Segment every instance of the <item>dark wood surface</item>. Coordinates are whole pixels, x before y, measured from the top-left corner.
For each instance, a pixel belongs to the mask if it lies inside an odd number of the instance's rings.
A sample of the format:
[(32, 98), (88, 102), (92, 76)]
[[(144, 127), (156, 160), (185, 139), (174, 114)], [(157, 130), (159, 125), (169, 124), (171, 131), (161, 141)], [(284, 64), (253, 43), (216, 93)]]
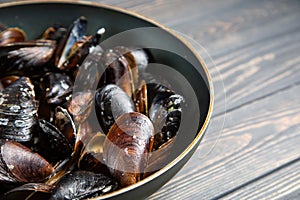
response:
[(227, 0), (223, 1), (211, 0), (158, 0), (154, 1), (144, 0), (96, 0), (99, 2), (125, 8), (151, 18), (174, 30), (181, 32), (203, 46), (211, 57), (216, 66), (209, 66), (214, 80), (216, 99), (212, 122), (203, 141), (193, 156), (180, 172), (163, 187), (148, 199), (296, 199), (300, 199), (300, 30), (300, 0)]
[[(225, 117), (224, 129), (218, 127), (209, 127), (205, 138), (192, 158), (179, 173), (149, 199), (216, 199), (220, 198), (229, 199), (300, 199), (300, 63), (300, 1), (287, 1), (281, 0), (263, 1), (259, 0), (249, 1), (234, 0), (218, 1), (171, 0), (165, 1), (102, 1), (106, 3), (126, 8), (152, 18), (165, 25), (190, 37), (205, 48), (216, 65), (211, 71), (218, 70), (220, 75), (213, 75), (214, 81), (217, 87), (215, 92), (216, 98), (213, 121), (218, 122), (221, 127)], [(226, 94), (226, 110), (224, 110), (224, 100)], [(221, 86), (223, 80), (225, 92)]]

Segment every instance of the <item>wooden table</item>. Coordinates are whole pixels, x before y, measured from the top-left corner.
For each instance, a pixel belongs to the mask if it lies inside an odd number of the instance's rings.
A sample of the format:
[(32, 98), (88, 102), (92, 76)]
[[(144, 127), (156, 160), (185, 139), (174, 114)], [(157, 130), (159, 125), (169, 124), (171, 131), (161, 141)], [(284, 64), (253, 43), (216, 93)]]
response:
[(96, 0), (100, 2), (128, 9), (152, 18), (165, 25), (188, 36), (204, 47), (216, 65), (210, 66), (215, 86), (215, 93), (216, 99), (212, 122), (203, 141), (194, 155), (181, 171), (163, 187), (148, 199), (296, 199), (300, 199), (300, 72), (300, 1), (294, 0), (254, 0), (250, 1), (234, 0), (219, 1), (215, 0), (202, 1), (198, 0), (158, 0), (154, 1), (144, 0)]
[[(162, 0), (152, 1), (106, 0), (101, 2), (125, 8), (152, 18), (165, 25), (190, 37), (203, 46), (210, 55), (216, 66), (211, 69), (214, 73), (216, 69), (220, 74), (213, 74), (216, 100), (214, 114), (212, 121), (219, 125), (211, 124), (203, 141), (194, 155), (181, 171), (162, 188), (148, 199), (283, 199), (300, 199), (300, 1), (294, 0), (272, 0), (268, 1), (254, 0), (228, 0), (224, 1), (210, 0), (203, 1), (197, 0)], [(224, 101), (226, 93), (226, 109), (224, 109)]]

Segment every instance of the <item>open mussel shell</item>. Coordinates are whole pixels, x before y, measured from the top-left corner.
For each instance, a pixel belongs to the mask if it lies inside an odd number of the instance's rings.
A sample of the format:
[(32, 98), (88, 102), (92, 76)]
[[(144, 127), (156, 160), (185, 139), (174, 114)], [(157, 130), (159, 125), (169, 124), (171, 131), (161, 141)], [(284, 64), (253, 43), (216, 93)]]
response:
[(181, 95), (177, 94), (173, 91), (162, 85), (152, 83), (147, 84), (148, 102), (150, 102), (149, 115), (150, 120), (153, 122), (155, 129), (154, 150), (158, 149), (158, 148), (177, 134), (181, 122), (182, 108), (184, 103), (184, 99)]
[(110, 128), (115, 121), (118, 117), (125, 113), (134, 112), (135, 108), (132, 100), (131, 99), (121, 88), (114, 84), (109, 84), (105, 86), (104, 87), (97, 90), (95, 96), (96, 111), (98, 120), (101, 127), (104, 133), (107, 133)]
[(148, 103), (147, 90), (147, 86), (145, 82), (146, 81), (141, 81), (140, 85), (136, 90), (134, 96), (133, 94), (134, 103), (136, 110), (136, 111), (146, 115), (147, 117), (148, 115)]
[(28, 183), (21, 186), (20, 186), (8, 191), (2, 195), (0, 195), (0, 199), (3, 200), (11, 200), (24, 199), (29, 198), (27, 199), (33, 200), (48, 199), (51, 197), (51, 193), (54, 188), (54, 186), (45, 184), (46, 183)]
[(74, 146), (76, 139), (76, 133), (77, 133), (75, 125), (72, 118), (67, 109), (62, 108), (62, 107), (59, 106), (55, 108), (55, 110), (54, 123), (56, 128), (63, 134), (70, 144)]
[(48, 104), (57, 105), (61, 105), (67, 102), (70, 98), (72, 93), (73, 87), (73, 82), (69, 76), (63, 73), (59, 73), (49, 72), (44, 75), (40, 80), (42, 84), (41, 85), (43, 91), (45, 91), (45, 95), (44, 95)]
[(152, 123), (149, 118), (144, 115), (140, 113), (134, 112), (126, 113), (120, 116), (115, 122), (109, 131), (105, 140), (103, 150), (103, 156), (105, 164), (107, 165), (112, 175), (117, 179), (121, 186), (126, 186), (131, 185), (141, 180), (147, 163), (149, 153), (152, 151), (154, 129)]
[(79, 199), (83, 199), (95, 197), (100, 196), (106, 193), (116, 190), (118, 186), (117, 182), (110, 178), (102, 174), (85, 171), (78, 171), (67, 174), (63, 177), (58, 184), (53, 193), (51, 200), (62, 199), (68, 200)]
[(42, 181), (52, 174), (54, 170), (52, 166), (42, 157), (38, 154), (33, 152), (28, 148), (19, 143), (14, 141), (4, 140), (0, 140), (0, 145), (1, 149), (0, 156), (0, 177), (2, 182), (20, 182), (24, 183), (31, 182), (37, 182)]
[(106, 136), (105, 134), (101, 133), (96, 133), (89, 141), (84, 147), (84, 148), (81, 153), (81, 155), (79, 159), (78, 164), (79, 169), (88, 171), (92, 171), (96, 173), (100, 173), (109, 174), (108, 170), (104, 163), (103, 158), (103, 146)]
[(55, 54), (55, 66), (60, 69), (68, 69), (68, 60), (76, 50), (76, 48), (79, 48), (79, 46), (75, 44), (82, 42), (86, 32), (87, 24), (87, 20), (86, 18), (82, 16), (74, 21), (72, 25), (70, 26), (68, 31), (58, 46), (56, 51)]
[(36, 127), (37, 121), (37, 103), (35, 100), (35, 96), (34, 87), (29, 79), (30, 78), (22, 77), (15, 81), (10, 85), (6, 88), (0, 91), (0, 139), (7, 139), (14, 140), (20, 142), (27, 142), (31, 140), (34, 131)]
[(131, 68), (126, 58), (122, 55), (121, 55), (113, 49), (107, 49), (103, 54), (100, 60), (103, 65), (104, 65), (105, 71), (103, 76), (102, 76), (98, 85), (99, 89), (105, 85), (110, 84), (115, 84), (125, 91), (128, 95), (129, 96), (131, 96), (134, 90), (134, 80), (132, 76), (132, 73)]
[[(127, 60), (132, 68), (133, 68), (137, 67), (138, 69), (134, 72), (144, 72), (149, 62), (149, 57), (148, 52), (141, 48), (126, 47), (122, 46), (116, 46), (118, 47), (114, 47), (115, 53), (116, 51), (119, 55), (123, 55)], [(134, 75), (137, 76), (137, 74)]]
[(24, 42), (26, 37), (26, 36), (25, 32), (21, 29), (16, 27), (11, 27), (6, 29), (1, 32), (0, 33), (0, 46), (18, 42)]
[(85, 91), (79, 92), (74, 92), (70, 101), (69, 100), (68, 109), (69, 113), (73, 116), (75, 125), (77, 125), (84, 122), (89, 116), (92, 110), (92, 106), (94, 101), (94, 92), (93, 92), (89, 90)]
[(57, 44), (60, 44), (60, 42), (66, 35), (68, 30), (66, 29), (68, 28), (58, 25), (54, 25), (52, 26), (47, 28), (42, 34), (41, 39), (49, 40), (53, 40), (56, 41)]
[(172, 153), (175, 147), (174, 148), (174, 144), (176, 140), (176, 136), (174, 136), (166, 142), (159, 146), (158, 149), (154, 150), (150, 153), (148, 161), (147, 166), (145, 169), (145, 174), (144, 172), (143, 178), (145, 178), (151, 175), (157, 171), (161, 169), (171, 162), (173, 158), (170, 156)]
[(45, 120), (39, 120), (39, 124), (40, 128), (39, 132), (39, 136), (37, 140), (37, 146), (39, 153), (45, 157), (45, 158), (53, 163), (56, 163), (63, 160), (67, 158), (72, 154), (73, 148), (64, 135), (53, 125)]
[(149, 116), (154, 125), (155, 129), (154, 149), (156, 149), (161, 145), (163, 144), (176, 135), (179, 129), (180, 123), (181, 121), (182, 107), (181, 107), (184, 101), (183, 97), (180, 95), (175, 94), (163, 100), (152, 105), (149, 112)]
[(33, 41), (28, 41), (13, 43), (1, 46), (0, 47), (0, 72), (4, 73), (13, 72), (20, 74), (32, 75), (32, 72), (40, 74), (46, 70), (46, 67), (42, 67), (49, 62), (53, 55), (56, 45), (55, 41), (51, 40), (37, 40)]

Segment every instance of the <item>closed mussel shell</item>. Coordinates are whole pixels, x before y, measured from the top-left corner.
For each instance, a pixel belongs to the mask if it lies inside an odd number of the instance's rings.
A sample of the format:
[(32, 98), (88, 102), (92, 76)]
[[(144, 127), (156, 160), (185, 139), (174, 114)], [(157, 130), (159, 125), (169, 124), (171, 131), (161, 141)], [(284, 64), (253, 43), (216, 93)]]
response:
[(77, 171), (66, 175), (61, 179), (53, 193), (51, 200), (62, 199), (68, 200), (79, 199), (83, 199), (95, 197), (116, 190), (118, 187), (117, 183), (112, 179), (102, 174), (97, 174), (92, 172), (84, 171)]
[(31, 140), (34, 131), (36, 127), (37, 121), (37, 103), (35, 100), (35, 95), (34, 88), (29, 79), (30, 78), (22, 77), (15, 81), (10, 85), (6, 88), (0, 92), (0, 138), (14, 140), (20, 142), (27, 142)]
[(18, 42), (22, 42), (25, 41), (26, 36), (25, 32), (21, 29), (15, 27), (11, 27), (6, 29), (0, 33), (0, 45), (6, 45), (12, 43)]
[(121, 88), (114, 84), (109, 84), (101, 88), (97, 91), (95, 95), (96, 111), (99, 123), (104, 133), (106, 134), (112, 125), (118, 117), (125, 113), (134, 112), (135, 108), (133, 103), (131, 99)]
[(24, 182), (22, 183), (31, 182), (37, 182), (42, 181), (50, 175), (54, 171), (52, 166), (42, 157), (38, 154), (33, 152), (28, 148), (19, 143), (14, 141), (4, 140), (0, 140), (0, 145), (1, 149), (0, 156), (0, 164), (1, 174), (6, 174), (8, 177), (8, 179), (0, 180), (1, 181)]
[(153, 139), (153, 135), (154, 129), (152, 123), (149, 118), (144, 115), (140, 113), (134, 112), (126, 113), (120, 116), (115, 122), (111, 128), (104, 143), (103, 152), (103, 156), (105, 164), (107, 165), (111, 173), (119, 182), (121, 186), (126, 186), (131, 185), (141, 180), (147, 163), (148, 158), (148, 154), (152, 151)]

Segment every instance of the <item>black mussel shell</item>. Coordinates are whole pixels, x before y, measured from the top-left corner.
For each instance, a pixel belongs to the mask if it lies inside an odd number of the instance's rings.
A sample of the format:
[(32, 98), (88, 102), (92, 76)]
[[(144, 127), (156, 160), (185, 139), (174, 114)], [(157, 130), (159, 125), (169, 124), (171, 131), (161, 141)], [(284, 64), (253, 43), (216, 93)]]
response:
[(25, 77), (21, 77), (6, 88), (0, 92), (0, 138), (14, 140), (20, 142), (27, 142), (31, 140), (34, 131), (36, 127), (37, 121), (37, 103), (35, 100), (35, 95), (34, 88), (29, 79)]
[(50, 72), (46, 74), (41, 78), (41, 79), (43, 90), (44, 92), (45, 90), (45, 97), (48, 103), (51, 104), (56, 105), (60, 105), (66, 103), (70, 98), (72, 93), (73, 87), (73, 82), (68, 75), (67, 75), (63, 73), (58, 73)]
[(147, 83), (147, 94), (149, 109), (149, 117), (153, 123), (155, 128), (155, 136), (154, 145), (153, 149), (155, 150), (159, 148), (163, 144), (176, 135), (178, 131), (180, 125), (181, 119), (182, 107), (184, 102), (184, 98), (180, 95), (175, 93), (174, 91), (163, 85), (156, 83)]
[(37, 143), (36, 145), (39, 153), (52, 163), (56, 163), (67, 158), (71, 156), (73, 149), (72, 145), (71, 145), (63, 134), (54, 126), (50, 123), (44, 120), (39, 120), (40, 131), (39, 132), (39, 136), (36, 142)]
[(85, 60), (77, 70), (74, 76), (76, 79), (75, 86), (74, 90), (77, 92), (81, 91), (85, 91), (96, 87), (100, 78), (101, 75), (103, 75), (105, 69), (104, 68), (100, 61), (100, 59), (103, 53), (103, 49), (100, 45), (96, 45), (91, 51), (88, 55)]
[(149, 106), (154, 103), (158, 102), (169, 97), (170, 96), (174, 94), (174, 91), (173, 91), (167, 87), (161, 84), (155, 83), (147, 83), (147, 90), (148, 104)]
[(103, 131), (106, 134), (112, 125), (118, 117), (125, 113), (134, 112), (135, 108), (133, 103), (131, 99), (121, 88), (114, 84), (109, 84), (101, 88), (96, 92), (95, 97), (96, 111), (98, 120)]
[(92, 172), (82, 171), (77, 171), (66, 175), (61, 179), (53, 193), (51, 200), (59, 199), (72, 200), (76, 200), (90, 198), (100, 196), (106, 193), (116, 190), (118, 186), (116, 182), (110, 178), (102, 174), (96, 174)]
[(56, 128), (62, 133), (71, 145), (74, 146), (76, 138), (76, 133), (77, 133), (75, 125), (72, 118), (67, 109), (65, 109), (59, 106), (55, 108), (55, 110), (54, 123)]
[(181, 122), (182, 106), (184, 100), (182, 96), (177, 94), (175, 94), (163, 99), (153, 102), (149, 110), (149, 117), (153, 123), (155, 128), (155, 134), (154, 145), (153, 150), (157, 149), (163, 144), (169, 140), (176, 135), (179, 129), (180, 123)]
[(82, 16), (74, 21), (72, 25), (70, 26), (68, 31), (64, 38), (60, 43), (55, 53), (55, 66), (60, 69), (66, 69), (66, 63), (70, 57), (74, 52), (74, 44), (83, 41), (83, 38), (85, 35), (87, 27), (87, 20), (86, 18)]

